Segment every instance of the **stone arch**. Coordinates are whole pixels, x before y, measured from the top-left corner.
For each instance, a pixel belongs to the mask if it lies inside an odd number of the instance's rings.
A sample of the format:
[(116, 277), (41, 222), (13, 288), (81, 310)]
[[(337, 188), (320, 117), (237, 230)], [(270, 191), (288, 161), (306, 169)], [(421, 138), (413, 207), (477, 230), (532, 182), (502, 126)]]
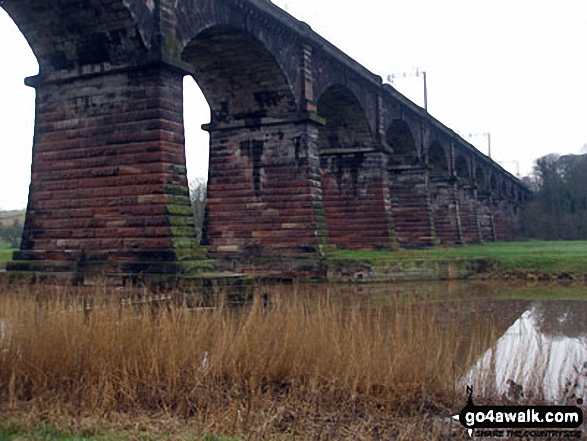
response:
[(223, 24), (209, 27), (200, 32), (183, 47), (182, 60), (194, 67), (193, 76), (210, 106), (211, 122), (206, 127), (210, 134), (210, 151), (206, 211), (203, 228), (203, 243), (210, 245), (211, 254), (247, 253), (250, 257), (278, 246), (281, 252), (295, 252), (315, 250), (316, 233), (307, 229), (307, 224), (294, 221), (288, 223), (289, 227), (276, 238), (276, 231), (294, 215), (312, 219), (312, 209), (298, 196), (302, 191), (313, 192), (309, 180), (304, 180), (306, 168), (312, 165), (307, 161), (309, 141), (307, 131), (303, 124), (295, 125), (297, 106), (291, 86), (281, 66), (270, 50), (254, 36), (238, 27)]
[(320, 156), (322, 196), (329, 241), (338, 247), (356, 249), (361, 248), (370, 249), (390, 246), (389, 232), (384, 200), (386, 192), (384, 176), (383, 154), (374, 148), (374, 143), (365, 112), (359, 101), (351, 91), (342, 85), (331, 85), (317, 100), (317, 114), (325, 120), (325, 125), (319, 129), (318, 140), (318, 151)]
[(386, 131), (386, 141), (392, 152), (389, 156), (389, 160), (391, 164), (400, 165), (413, 165), (418, 164), (419, 160), (418, 152), (413, 134), (406, 122), (400, 119), (394, 119)]
[[(145, 58), (153, 36), (153, 26), (149, 26), (148, 22), (153, 19), (153, 13), (144, 2), (128, 2), (121, 0), (88, 0), (81, 2), (69, 2), (65, 8), (58, 0), (49, 0), (42, 2), (25, 0), (16, 2), (4, 2), (2, 6), (15, 22), (29, 43), (39, 62), (42, 76), (46, 76), (55, 71), (71, 70), (94, 64), (113, 65), (127, 64), (130, 58), (139, 62)], [(143, 17), (142, 24), (134, 17)]]
[(435, 140), (429, 145), (427, 159), (431, 206), (433, 215), (436, 234), (439, 241), (443, 244), (452, 244), (461, 242), (461, 234), (457, 206), (458, 207), (456, 181), (451, 176), (450, 158), (449, 153), (439, 141)]
[(193, 66), (195, 70), (193, 76), (203, 92), (210, 106), (213, 126), (224, 124), (241, 124), (252, 126), (262, 123), (263, 118), (283, 118), (296, 110), (296, 103), (290, 85), (280, 66), (271, 53), (263, 44), (248, 33), (226, 25), (217, 25), (205, 29), (189, 42), (183, 50), (182, 59)]
[(463, 155), (457, 155), (455, 162), (455, 169), (456, 175), (461, 183), (462, 184), (466, 184), (470, 183), (471, 179), (470, 167), (468, 162)]
[(475, 169), (475, 174), (474, 179), (475, 185), (478, 189), (482, 190), (486, 190), (487, 189), (486, 178), (485, 173), (483, 169), (480, 165), (477, 165)]
[(24, 35), (6, 12), (0, 7), (0, 35), (6, 39), (0, 47), (0, 65), (8, 67), (0, 70), (8, 72), (10, 76), (4, 77), (0, 85), (0, 103), (11, 104), (0, 106), (0, 159), (2, 164), (0, 174), (0, 188), (11, 190), (0, 195), (0, 207), (7, 209), (25, 209), (31, 175), (31, 162), (34, 124), (35, 118), (34, 114), (35, 90), (24, 85), (24, 78), (38, 73), (38, 62)]
[(343, 150), (371, 149), (373, 144), (372, 135), (364, 110), (355, 95), (343, 85), (331, 85), (319, 98), (317, 104), (317, 111), (319, 116), (325, 119), (325, 126), (319, 131), (319, 151), (345, 149)]
[(502, 180), (500, 187), (500, 196), (504, 198), (507, 198), (508, 194), (508, 186), (505, 180)]
[(490, 173), (489, 182), (489, 189), (492, 193), (499, 194), (500, 189), (499, 187), (498, 180), (496, 175), (494, 172)]
[(438, 177), (449, 177), (450, 171), (449, 163), (446, 150), (438, 141), (433, 141), (430, 145), (428, 151), (428, 160), (429, 172), (431, 176)]
[(471, 169), (469, 160), (464, 154), (459, 152), (456, 156), (455, 161), (455, 173), (457, 178), (458, 188), (458, 193), (459, 213), (463, 240), (467, 243), (477, 243), (481, 240), (480, 235), (479, 224), (477, 216), (477, 208), (476, 191), (472, 183)]

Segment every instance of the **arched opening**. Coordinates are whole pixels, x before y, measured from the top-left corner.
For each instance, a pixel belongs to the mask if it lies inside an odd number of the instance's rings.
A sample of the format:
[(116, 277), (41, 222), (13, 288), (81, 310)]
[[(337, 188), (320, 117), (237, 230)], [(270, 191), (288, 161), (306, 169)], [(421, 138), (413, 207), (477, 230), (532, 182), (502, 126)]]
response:
[(489, 180), (489, 190), (493, 193), (497, 195), (499, 195), (500, 188), (499, 188), (496, 175), (493, 173), (492, 173)]
[(332, 85), (319, 97), (317, 105), (318, 115), (326, 121), (326, 125), (320, 128), (318, 137), (321, 171), (321, 186), (329, 241), (341, 248), (370, 248), (389, 246), (389, 240), (382, 194), (383, 190), (383, 169), (374, 165), (382, 162), (376, 158), (380, 153), (373, 148), (372, 134), (363, 108), (352, 92), (340, 85)]
[(502, 183), (500, 187), (500, 196), (504, 198), (505, 198), (508, 196), (507, 185), (505, 181), (502, 181)]
[[(309, 231), (301, 231), (312, 217), (311, 210), (298, 194), (309, 190), (310, 182), (302, 182), (306, 154), (301, 144), (303, 128), (291, 124), (291, 115), (295, 114), (297, 106), (291, 87), (282, 69), (270, 51), (258, 40), (248, 33), (229, 26), (217, 25), (200, 32), (184, 47), (182, 59), (194, 67), (193, 78), (199, 87), (209, 106), (210, 123), (204, 126), (210, 135), (206, 209), (203, 230), (203, 243), (210, 246), (211, 253), (228, 255), (243, 252), (252, 255), (278, 248), (282, 253), (310, 250), (315, 246), (315, 232), (308, 238)], [(186, 137), (191, 130), (186, 126)], [(292, 217), (292, 212), (301, 219)]]
[(26, 208), (31, 174), (31, 163), (34, 128), (35, 96), (35, 89), (25, 86), (24, 79), (37, 74), (39, 69), (37, 60), (24, 36), (6, 12), (0, 8), (0, 70), (0, 139), (0, 210), (21, 210)]
[(455, 170), (458, 181), (459, 214), (461, 223), (462, 236), (466, 243), (477, 243), (481, 241), (480, 234), (479, 225), (477, 217), (477, 203), (475, 195), (475, 189), (472, 185), (471, 172), (470, 164), (463, 154), (457, 154), (455, 161)]
[(430, 204), (427, 170), (420, 163), (418, 149), (412, 132), (405, 120), (395, 119), (388, 126), (385, 137), (386, 143), (391, 151), (387, 156), (388, 162), (388, 176), (392, 215), (397, 239), (402, 247), (417, 248), (435, 245), (435, 236)]
[(449, 165), (445, 149), (443, 147), (439, 142), (435, 141), (429, 146), (428, 157), (429, 172), (431, 176), (436, 177), (443, 177), (448, 178), (450, 173)]
[(455, 168), (456, 174), (459, 179), (459, 182), (462, 186), (470, 183), (471, 174), (470, 173), (470, 169), (469, 165), (467, 161), (462, 155), (457, 155), (455, 162)]
[(201, 242), (207, 190), (209, 159), (209, 148), (210, 138), (208, 132), (201, 129), (203, 125), (210, 123), (210, 108), (199, 86), (191, 76), (185, 76), (183, 83), (183, 102), (186, 164), (192, 210), (194, 215), (197, 238)]
[(270, 117), (276, 118), (283, 117), (296, 110), (296, 105), (291, 88), (283, 72), (273, 56), (261, 43), (245, 32), (226, 26), (219, 25), (208, 28), (196, 36), (184, 49), (182, 57), (185, 61), (193, 65), (195, 69), (194, 77), (211, 107), (211, 122), (213, 126), (241, 124), (252, 126), (260, 124), (263, 118)]
[(388, 145), (392, 149), (392, 153), (389, 158), (390, 164), (399, 165), (414, 165), (418, 163), (418, 153), (413, 135), (407, 123), (402, 120), (396, 119), (391, 123), (386, 132), (386, 141)]
[(430, 193), (430, 197), (436, 233), (438, 240), (444, 245), (459, 243), (461, 239), (461, 234), (458, 216), (456, 186), (454, 185), (455, 181), (450, 178), (450, 173), (449, 158), (445, 149), (438, 141), (433, 141), (428, 148), (428, 168)]
[(333, 151), (340, 153), (340, 149), (348, 151), (372, 147), (372, 135), (363, 109), (354, 94), (342, 85), (332, 85), (320, 97), (318, 101), (318, 114), (326, 120), (326, 125), (319, 131), (319, 146), (321, 154)]
[(478, 165), (475, 169), (475, 179), (474, 177), (475, 185), (476, 187), (481, 190), (486, 190), (486, 181), (485, 174), (481, 166)]

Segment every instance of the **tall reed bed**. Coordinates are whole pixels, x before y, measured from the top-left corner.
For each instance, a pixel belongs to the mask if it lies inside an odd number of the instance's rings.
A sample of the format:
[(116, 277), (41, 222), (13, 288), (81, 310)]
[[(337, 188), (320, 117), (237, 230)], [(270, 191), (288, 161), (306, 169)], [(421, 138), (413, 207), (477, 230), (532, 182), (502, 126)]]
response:
[[(146, 291), (129, 297), (126, 291), (97, 287), (88, 292), (73, 288), (0, 285), (0, 400), (12, 409), (23, 407), (72, 415), (91, 414), (95, 415), (157, 413), (200, 424), (205, 429), (244, 437), (312, 433), (344, 429), (351, 433), (397, 435), (413, 426), (397, 426), (397, 417), (419, 416), (425, 413), (438, 414), (461, 403), (454, 390), (458, 378), (480, 350), (464, 349), (457, 323), (440, 325), (429, 309), (402, 304), (380, 307), (337, 301), (336, 295), (316, 297), (297, 287), (257, 287), (258, 294), (250, 305), (237, 308), (220, 305), (212, 308), (195, 307), (176, 293), (165, 299), (151, 297)], [(466, 354), (455, 361), (455, 353)]]

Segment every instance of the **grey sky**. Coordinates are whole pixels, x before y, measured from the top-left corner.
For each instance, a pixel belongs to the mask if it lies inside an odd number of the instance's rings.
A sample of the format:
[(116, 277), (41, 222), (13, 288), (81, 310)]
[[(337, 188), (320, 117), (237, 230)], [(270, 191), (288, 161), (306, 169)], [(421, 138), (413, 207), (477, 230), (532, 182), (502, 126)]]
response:
[[(415, 72), (416, 68), (427, 71), (429, 113), (461, 134), (491, 132), (493, 158), (514, 174), (518, 160), (522, 175), (529, 173), (535, 159), (551, 152), (578, 153), (587, 140), (587, 57), (583, 48), (587, 37), (587, 0), (371, 0), (367, 2), (340, 0), (273, 0), (276, 4), (311, 25), (313, 29), (372, 71), (384, 77), (390, 73)], [(23, 77), (37, 74), (36, 62), (23, 37), (4, 12), (0, 9), (0, 183), (0, 209), (21, 208), (25, 206), (29, 183), (34, 109), (34, 91), (23, 85)], [(186, 84), (186, 144), (190, 179), (207, 174), (207, 137), (198, 127), (209, 120), (209, 111), (193, 82)], [(423, 105), (422, 77), (395, 80), (394, 86), (418, 104)], [(474, 137), (469, 140), (486, 154), (487, 148), (486, 137)]]

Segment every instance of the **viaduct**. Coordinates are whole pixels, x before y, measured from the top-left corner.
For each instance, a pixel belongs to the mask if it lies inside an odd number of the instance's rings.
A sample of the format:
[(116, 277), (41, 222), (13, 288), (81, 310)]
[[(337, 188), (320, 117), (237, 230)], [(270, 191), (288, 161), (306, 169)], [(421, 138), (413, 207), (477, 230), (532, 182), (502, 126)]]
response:
[[(85, 276), (102, 273), (114, 275), (156, 274), (174, 276), (205, 266), (209, 256), (232, 268), (280, 262), (300, 271), (332, 249), (390, 249), (514, 239), (519, 226), (519, 209), (530, 193), (518, 180), (411, 101), (301, 23), (266, 0), (0, 0), (0, 6), (6, 10), (28, 41), (40, 65), (40, 74), (25, 81), (36, 90), (36, 111), (31, 182), (22, 245), (8, 271)], [(210, 105), (210, 162), (203, 244), (197, 244), (188, 190), (184, 146), (182, 80), (188, 74), (196, 80)]]

